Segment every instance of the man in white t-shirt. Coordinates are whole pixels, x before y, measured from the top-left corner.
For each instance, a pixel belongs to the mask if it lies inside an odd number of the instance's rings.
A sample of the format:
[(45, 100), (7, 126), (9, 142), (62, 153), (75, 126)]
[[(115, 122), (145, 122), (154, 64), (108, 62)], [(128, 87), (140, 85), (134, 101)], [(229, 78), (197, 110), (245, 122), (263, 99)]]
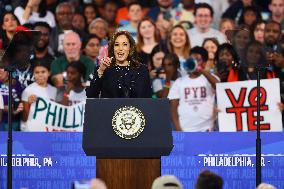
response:
[(186, 131), (190, 132), (205, 131), (209, 131), (213, 129), (215, 117), (214, 116), (215, 92), (216, 83), (220, 80), (214, 75), (204, 70), (208, 57), (207, 51), (202, 47), (194, 47), (191, 51), (191, 57), (196, 60), (197, 68), (193, 71), (182, 77), (177, 79), (172, 86), (169, 92), (168, 98), (170, 99), (172, 118), (175, 127), (177, 131)]
[(205, 3), (197, 3), (195, 7), (194, 13), (195, 19), (195, 27), (189, 30), (188, 29), (188, 34), (190, 41), (191, 47), (200, 46), (202, 46), (204, 39), (209, 38), (216, 38), (220, 44), (225, 43), (226, 41), (226, 37), (221, 32), (217, 30), (212, 28), (211, 26), (213, 22), (213, 18), (214, 12), (212, 8), (209, 4)]

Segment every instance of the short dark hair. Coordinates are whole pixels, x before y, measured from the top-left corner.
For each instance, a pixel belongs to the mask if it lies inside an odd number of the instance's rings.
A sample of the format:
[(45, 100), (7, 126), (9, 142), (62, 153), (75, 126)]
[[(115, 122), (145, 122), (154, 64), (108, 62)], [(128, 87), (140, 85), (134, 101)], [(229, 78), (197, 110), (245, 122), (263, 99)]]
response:
[(280, 34), (281, 32), (281, 24), (277, 22), (276, 21), (271, 19), (270, 21), (269, 19), (266, 23), (265, 27), (267, 27), (268, 24), (276, 24), (280, 29)]
[(117, 6), (118, 8), (118, 3), (114, 0), (105, 0), (104, 3), (103, 7), (106, 7), (107, 4), (113, 4)]
[(197, 10), (201, 8), (206, 8), (210, 10), (210, 14), (212, 18), (214, 15), (214, 11), (212, 7), (207, 3), (197, 3), (194, 8), (194, 14), (193, 12), (194, 16), (196, 16)]
[(71, 13), (74, 14), (75, 13), (75, 9), (73, 5), (71, 3), (67, 2), (63, 2), (59, 3), (56, 7), (55, 12), (56, 15), (58, 13), (60, 8), (63, 6), (69, 6), (71, 10)]
[(35, 29), (35, 27), (39, 27), (38, 26), (47, 28), (49, 31), (50, 32), (51, 32), (51, 28), (49, 24), (46, 22), (45, 22), (39, 21), (41, 22), (37, 22), (33, 24), (33, 29)]
[(80, 73), (83, 78), (85, 77), (86, 73), (86, 68), (84, 64), (80, 61), (75, 61), (71, 62), (67, 65), (66, 70), (70, 67), (74, 68), (75, 69)]
[(90, 40), (94, 38), (98, 39), (101, 44), (101, 39), (95, 34), (89, 34), (87, 37), (83, 38), (82, 47), (82, 49), (84, 49)]
[(174, 53), (168, 53), (170, 54), (166, 54), (163, 59), (162, 62), (162, 66), (164, 66), (165, 60), (169, 60), (172, 61), (173, 65), (177, 68), (181, 67), (180, 66), (180, 62), (178, 56)]
[(46, 68), (50, 73), (50, 63), (45, 62), (41, 63), (40, 61), (36, 59), (32, 59), (31, 62), (32, 67), (33, 71), (34, 71), (36, 67), (43, 67)]
[(192, 48), (190, 52), (190, 54), (197, 54), (201, 55), (203, 61), (206, 62), (208, 59), (208, 53), (206, 49), (202, 47), (198, 46), (196, 46)]
[(195, 187), (195, 189), (209, 189), (207, 188), (214, 189), (222, 189), (223, 185), (223, 180), (220, 176), (215, 173), (208, 170), (204, 170), (199, 174)]
[(142, 4), (136, 1), (133, 2), (129, 3), (127, 6), (128, 10), (129, 10), (131, 6), (136, 5), (140, 6), (142, 10), (143, 7)]

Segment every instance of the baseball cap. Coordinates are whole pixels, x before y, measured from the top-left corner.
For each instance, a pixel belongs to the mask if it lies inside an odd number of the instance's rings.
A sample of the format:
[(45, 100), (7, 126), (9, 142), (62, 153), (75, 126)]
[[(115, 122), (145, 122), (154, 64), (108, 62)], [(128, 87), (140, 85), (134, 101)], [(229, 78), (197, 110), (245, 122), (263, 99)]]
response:
[(161, 176), (155, 179), (152, 185), (152, 189), (183, 189), (183, 187), (181, 183), (178, 178), (173, 175), (165, 175)]

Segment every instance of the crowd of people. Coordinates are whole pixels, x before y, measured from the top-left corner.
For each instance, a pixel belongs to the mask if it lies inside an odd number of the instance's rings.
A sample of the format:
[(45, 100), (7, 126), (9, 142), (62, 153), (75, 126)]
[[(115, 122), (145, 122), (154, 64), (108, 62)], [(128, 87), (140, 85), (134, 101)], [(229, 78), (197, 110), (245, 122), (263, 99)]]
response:
[[(216, 84), (220, 82), (228, 82), (252, 80), (256, 80), (256, 65), (263, 65), (268, 68), (261, 71), (261, 79), (280, 78), (280, 84), (281, 96), (284, 100), (284, 39), (283, 35), (284, 25), (284, 0), (271, 0), (266, 2), (251, 0), (225, 0), (221, 1), (185, 0), (169, 0), (145, 1), (123, 0), (119, 1), (107, 0), (74, 0), (70, 1), (48, 0), (36, 0), (14, 1), (6, 0), (0, 3), (1, 25), (0, 48), (2, 52), (8, 49), (11, 41), (18, 31), (37, 30), (41, 32), (39, 38), (35, 44), (28, 63), (15, 70), (12, 75), (13, 110), (13, 130), (25, 130), (31, 106), (40, 97), (68, 106), (84, 101), (87, 97), (120, 98), (169, 98), (171, 104), (172, 120), (175, 129), (179, 131), (211, 131), (216, 130)], [(1, 94), (0, 107), (2, 111), (0, 130), (7, 130), (8, 94), (8, 71), (0, 69), (0, 90)], [(284, 105), (279, 102), (279, 108), (283, 109)]]
[[(144, 1), (126, 0), (23, 0), (2, 0), (0, 4), (0, 17), (1, 31), (0, 42), (1, 56), (7, 50), (14, 36), (21, 31), (36, 30), (41, 32), (32, 52), (26, 52), (27, 49), (18, 47), (14, 53), (16, 59), (22, 66), (17, 68), (12, 72), (13, 120), (12, 126), (14, 131), (25, 131), (29, 129), (27, 123), (32, 105), (40, 97), (68, 106), (84, 101), (88, 98), (168, 98), (171, 104), (172, 120), (175, 130), (182, 131), (214, 131), (216, 119), (216, 84), (222, 82), (230, 82), (252, 80), (257, 78), (256, 69), (260, 64), (264, 68), (259, 75), (263, 79), (279, 78), (281, 100), (284, 100), (284, 0), (259, 1), (255, 0), (148, 0)], [(0, 72), (0, 131), (6, 131), (8, 127), (8, 71), (1, 67)], [(223, 187), (223, 179), (210, 171), (203, 171), (196, 182), (196, 189), (201, 189), (210, 187), (218, 189)], [(170, 186), (177, 188), (183, 188), (181, 183), (175, 176), (162, 176), (154, 181), (152, 188), (158, 189)], [(21, 58), (21, 52), (30, 53), (29, 59)], [(262, 184), (258, 188), (275, 188), (270, 185)], [(279, 110), (284, 109), (284, 105), (279, 102)], [(102, 188), (106, 188), (105, 183), (99, 182)], [(97, 185), (95, 180), (92, 185)]]
[[(197, 181), (196, 179), (194, 188), (197, 189), (223, 189), (224, 183), (222, 177), (215, 173), (211, 171), (207, 170), (202, 170), (198, 176)], [(158, 177), (154, 180), (152, 184), (151, 189), (183, 189), (185, 188), (181, 181), (175, 176), (173, 175), (165, 175)], [(81, 188), (100, 189), (107, 189), (107, 185), (106, 184), (102, 179), (97, 178), (95, 179), (91, 179), (90, 182), (84, 182), (80, 185), (77, 181), (73, 183), (73, 189)], [(272, 185), (267, 183), (262, 183), (255, 189), (275, 189), (277, 188)], [(87, 185), (88, 187), (85, 186)]]

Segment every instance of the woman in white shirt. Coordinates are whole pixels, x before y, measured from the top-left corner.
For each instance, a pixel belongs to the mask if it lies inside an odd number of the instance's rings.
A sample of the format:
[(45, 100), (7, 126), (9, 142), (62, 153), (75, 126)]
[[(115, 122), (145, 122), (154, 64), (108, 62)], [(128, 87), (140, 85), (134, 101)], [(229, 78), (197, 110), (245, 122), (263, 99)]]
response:
[(14, 13), (17, 17), (19, 20), (21, 25), (25, 24), (26, 23), (33, 23), (41, 21), (44, 22), (48, 23), (50, 26), (50, 27), (54, 28), (56, 25), (55, 19), (53, 13), (49, 11), (47, 11), (47, 7), (46, 2), (45, 0), (28, 0), (27, 4), (26, 4), (25, 8), (21, 7), (22, 6), (17, 7), (14, 11)]

